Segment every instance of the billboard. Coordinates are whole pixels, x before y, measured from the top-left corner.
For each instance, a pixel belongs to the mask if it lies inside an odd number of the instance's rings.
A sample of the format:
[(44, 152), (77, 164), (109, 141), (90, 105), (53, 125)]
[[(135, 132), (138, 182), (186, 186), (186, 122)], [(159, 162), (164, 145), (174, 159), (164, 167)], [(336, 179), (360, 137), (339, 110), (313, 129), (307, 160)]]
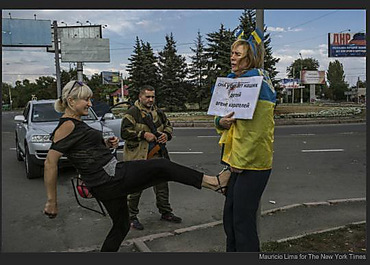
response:
[(51, 46), (51, 20), (20, 19), (2, 18), (2, 46), (7, 47), (46, 47)]
[(109, 39), (87, 38), (73, 38), (69, 39), (61, 39), (61, 61), (64, 62), (110, 62), (110, 58)]
[(281, 87), (284, 88), (299, 88), (300, 79), (293, 79), (283, 78), (285, 79), (281, 79), (280, 84)]
[(120, 74), (119, 72), (115, 72), (103, 71), (101, 73), (102, 80), (102, 84), (119, 84), (121, 80), (120, 78)]
[(302, 84), (325, 84), (325, 71), (316, 71), (302, 70), (301, 73), (301, 80)]
[[(57, 30), (59, 45), (60, 45), (60, 41), (63, 39), (80, 38), (102, 38), (102, 32), (101, 25), (88, 25), (84, 26), (74, 26), (58, 27)], [(54, 29), (52, 29), (51, 32), (51, 38), (52, 44), (50, 48), (47, 48), (47, 52), (55, 52), (54, 41)], [(60, 50), (60, 46), (59, 47)]]
[(328, 33), (328, 57), (366, 57), (366, 33)]

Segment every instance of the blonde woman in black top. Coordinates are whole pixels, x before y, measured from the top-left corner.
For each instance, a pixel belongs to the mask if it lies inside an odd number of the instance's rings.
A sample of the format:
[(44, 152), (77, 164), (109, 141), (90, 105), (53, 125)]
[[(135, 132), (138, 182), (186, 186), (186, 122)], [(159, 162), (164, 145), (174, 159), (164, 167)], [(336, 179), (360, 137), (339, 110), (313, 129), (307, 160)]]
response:
[(45, 162), (44, 177), (47, 199), (44, 209), (44, 214), (51, 218), (55, 218), (58, 212), (57, 201), (57, 183), (58, 161), (63, 154), (67, 157), (78, 171), (89, 190), (95, 197), (103, 203), (113, 221), (113, 225), (102, 246), (101, 251), (117, 251), (130, 228), (128, 211), (126, 199), (128, 194), (139, 191), (165, 181), (174, 181), (200, 189), (203, 187), (223, 193), (230, 176), (230, 172), (226, 170), (216, 176), (209, 176), (187, 167), (177, 164), (166, 159), (145, 160), (118, 162), (109, 148), (117, 148), (119, 139), (114, 137), (104, 140), (101, 132), (90, 127), (81, 120), (81, 116), (87, 115), (92, 104), (90, 100), (93, 94), (90, 88), (84, 83), (77, 81), (71, 81), (62, 89), (62, 96), (55, 102), (55, 109), (63, 114), (57, 127), (51, 135), (52, 143)]

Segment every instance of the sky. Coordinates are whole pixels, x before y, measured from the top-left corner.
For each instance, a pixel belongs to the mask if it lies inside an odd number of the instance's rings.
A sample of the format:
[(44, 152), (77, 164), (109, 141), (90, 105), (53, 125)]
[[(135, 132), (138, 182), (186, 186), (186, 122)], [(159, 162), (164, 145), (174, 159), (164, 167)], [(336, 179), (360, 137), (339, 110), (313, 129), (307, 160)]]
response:
[[(194, 48), (198, 30), (202, 34), (205, 45), (206, 34), (218, 31), (222, 23), (226, 29), (235, 29), (239, 24), (239, 19), (243, 11), (242, 9), (227, 9), (199, 10), (195, 9), (177, 10), (146, 10), (142, 9), (128, 10), (86, 10), (22, 10), (18, 9), (14, 10), (2, 10), (2, 18), (35, 19), (39, 19), (57, 21), (59, 26), (71, 26), (95, 24), (100, 25), (107, 25), (103, 29), (103, 38), (108, 38), (110, 45), (110, 63), (83, 63), (83, 73), (88, 76), (103, 71), (119, 71), (126, 78), (128, 59), (132, 54), (136, 36), (145, 42), (149, 42), (156, 54), (163, 49), (165, 42), (165, 36), (172, 33), (176, 42), (178, 54), (184, 55), (189, 63), (192, 52), (190, 48)], [(281, 59), (276, 65), (278, 73), (277, 78), (286, 78), (286, 68), (302, 55), (303, 59), (310, 57), (319, 61), (319, 70), (326, 71), (330, 62), (337, 60), (343, 64), (346, 80), (351, 85), (355, 85), (358, 79), (366, 80), (366, 57), (328, 58), (328, 33), (351, 32), (351, 33), (366, 32), (366, 11), (350, 9), (316, 9), (312, 10), (304, 9), (264, 9), (264, 23), (270, 36), (273, 56)], [(39, 77), (48, 75), (55, 76), (55, 62), (53, 53), (46, 52), (46, 48), (28, 48), (2, 47), (2, 81), (12, 84), (17, 80), (29, 79), (33, 81)], [(61, 69), (68, 70), (77, 66), (72, 63), (61, 63)]]

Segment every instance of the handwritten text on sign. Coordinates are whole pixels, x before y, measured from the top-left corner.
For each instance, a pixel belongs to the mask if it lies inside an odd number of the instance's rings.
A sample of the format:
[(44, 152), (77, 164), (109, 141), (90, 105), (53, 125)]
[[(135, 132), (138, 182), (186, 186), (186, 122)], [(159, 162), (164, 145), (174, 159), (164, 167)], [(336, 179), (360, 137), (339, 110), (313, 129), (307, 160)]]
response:
[(244, 77), (235, 79), (227, 78), (217, 78), (215, 86), (207, 114), (211, 115), (224, 116), (231, 112), (235, 112), (233, 118), (244, 119), (252, 119), (253, 115), (257, 102), (263, 78), (262, 76), (257, 76), (253, 77)]

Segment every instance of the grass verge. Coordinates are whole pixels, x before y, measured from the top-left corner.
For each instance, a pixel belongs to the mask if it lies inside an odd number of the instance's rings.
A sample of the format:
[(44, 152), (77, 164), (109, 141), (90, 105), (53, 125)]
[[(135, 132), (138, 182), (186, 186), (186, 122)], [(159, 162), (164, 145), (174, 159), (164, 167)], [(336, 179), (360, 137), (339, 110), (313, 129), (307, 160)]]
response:
[(305, 236), (301, 238), (278, 243), (279, 242), (268, 242), (262, 243), (261, 250), (263, 252), (282, 252), (280, 253), (289, 252), (293, 253), (296, 252), (345, 252), (362, 253), (366, 252), (366, 223), (364, 224), (349, 225), (343, 228), (337, 230), (315, 234)]

